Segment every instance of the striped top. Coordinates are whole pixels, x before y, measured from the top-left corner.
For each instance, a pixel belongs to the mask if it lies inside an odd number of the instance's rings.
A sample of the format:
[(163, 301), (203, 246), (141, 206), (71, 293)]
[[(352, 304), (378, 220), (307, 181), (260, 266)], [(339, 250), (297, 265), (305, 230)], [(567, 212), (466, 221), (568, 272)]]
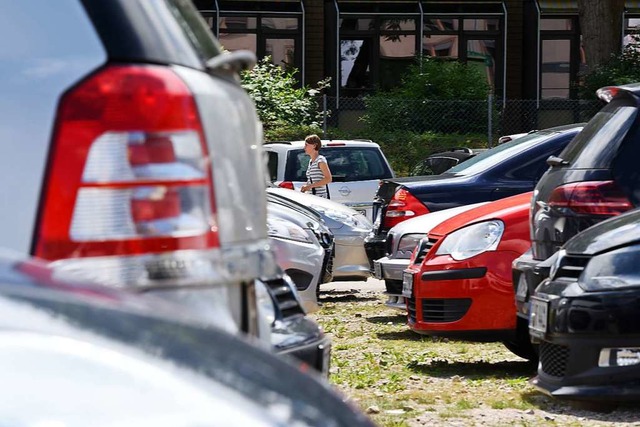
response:
[[(322, 171), (319, 166), (319, 163), (323, 162), (328, 165), (326, 158), (319, 154), (315, 160), (309, 162), (306, 173), (307, 179), (307, 184), (310, 184), (318, 182), (324, 179), (324, 175)], [(327, 191), (326, 186), (322, 187), (312, 188), (312, 194), (321, 197), (325, 198), (329, 198)]]

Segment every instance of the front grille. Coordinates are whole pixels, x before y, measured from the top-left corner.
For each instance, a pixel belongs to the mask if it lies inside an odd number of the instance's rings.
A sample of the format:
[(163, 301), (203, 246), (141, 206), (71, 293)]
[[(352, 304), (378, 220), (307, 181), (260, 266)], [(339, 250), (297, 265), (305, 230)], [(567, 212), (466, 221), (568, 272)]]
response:
[(559, 268), (555, 275), (554, 280), (558, 279), (570, 281), (577, 281), (590, 259), (590, 257), (580, 256), (571, 256), (565, 255), (561, 260)]
[(303, 310), (295, 296), (293, 291), (289, 285), (281, 279), (266, 280), (265, 283), (270, 290), (275, 301), (277, 307), (283, 319), (297, 315), (304, 314)]
[(539, 358), (542, 371), (549, 376), (558, 377), (564, 377), (567, 363), (570, 353), (569, 347), (549, 343), (545, 341), (542, 341), (539, 348)]
[(439, 240), (430, 238), (428, 239), (422, 239), (418, 245), (417, 254), (414, 264), (418, 265), (421, 264), (424, 259), (429, 251), (435, 244)]
[(408, 316), (409, 320), (411, 323), (415, 323), (417, 319), (416, 318), (416, 301), (415, 297), (411, 297), (406, 299), (407, 303)]
[(453, 322), (461, 319), (467, 312), (471, 305), (472, 299), (421, 299), (421, 308), (422, 320), (426, 322), (438, 323)]

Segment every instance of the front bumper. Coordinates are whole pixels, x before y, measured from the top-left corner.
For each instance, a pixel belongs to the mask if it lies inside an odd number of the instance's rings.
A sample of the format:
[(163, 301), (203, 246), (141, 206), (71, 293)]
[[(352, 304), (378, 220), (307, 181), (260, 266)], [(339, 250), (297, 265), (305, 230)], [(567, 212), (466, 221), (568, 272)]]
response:
[(497, 251), (484, 253), (466, 261), (456, 261), (446, 255), (430, 259), (423, 264), (422, 270), (413, 270), (413, 291), (408, 303), (409, 311), (408, 324), (415, 332), (433, 335), (447, 336), (482, 341), (492, 341), (510, 339), (515, 335), (516, 321), (510, 264), (517, 254), (510, 251)]
[[(623, 349), (638, 348), (640, 343), (640, 290), (619, 292), (591, 292), (573, 297), (556, 297), (548, 300), (547, 316), (548, 324), (545, 333), (538, 332), (540, 339), (540, 363), (537, 377), (531, 381), (538, 389), (554, 397), (574, 400), (597, 401), (628, 401), (640, 399), (640, 364), (625, 366), (618, 366), (614, 362), (615, 356), (603, 349)], [(552, 281), (548, 286), (555, 286)]]
[(364, 246), (369, 263), (370, 268), (373, 273), (374, 262), (375, 261), (387, 255), (386, 250), (387, 233), (381, 234), (376, 234), (370, 233), (364, 240)]
[(331, 342), (330, 338), (326, 336), (316, 322), (304, 316), (294, 316), (280, 320), (276, 320), (272, 329), (272, 343), (276, 354), (287, 355), (305, 363), (319, 372), (324, 376), (328, 376), (330, 364), (331, 350)]
[(537, 265), (542, 261), (533, 259), (531, 251), (528, 251), (512, 262), (512, 283), (514, 288), (515, 296), (516, 310), (517, 316), (527, 321), (529, 317), (529, 304), (530, 296), (534, 294), (535, 290), (542, 281), (549, 275), (549, 268), (541, 268)]

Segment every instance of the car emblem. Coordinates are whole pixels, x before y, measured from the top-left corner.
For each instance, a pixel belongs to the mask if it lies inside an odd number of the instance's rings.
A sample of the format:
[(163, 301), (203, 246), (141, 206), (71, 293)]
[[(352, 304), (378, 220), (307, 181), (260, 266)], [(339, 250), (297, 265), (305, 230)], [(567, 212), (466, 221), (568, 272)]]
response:
[(347, 197), (351, 192), (351, 191), (348, 187), (344, 186), (339, 189), (339, 192), (342, 196)]

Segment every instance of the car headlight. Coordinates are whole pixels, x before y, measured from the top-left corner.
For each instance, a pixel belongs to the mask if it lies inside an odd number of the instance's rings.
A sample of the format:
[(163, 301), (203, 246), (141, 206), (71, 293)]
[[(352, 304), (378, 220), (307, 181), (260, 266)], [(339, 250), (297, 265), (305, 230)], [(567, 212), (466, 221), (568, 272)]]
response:
[(470, 258), (484, 252), (496, 249), (504, 232), (504, 222), (497, 220), (491, 220), (467, 226), (452, 233), (446, 236), (444, 240), (437, 250), (436, 255), (449, 255), (454, 259), (459, 261)]
[(325, 208), (320, 206), (312, 205), (311, 208), (323, 214), (334, 221), (348, 226), (355, 229), (366, 231), (370, 231), (372, 227), (371, 222), (367, 220), (367, 218), (361, 214), (357, 213), (352, 214)]
[(607, 291), (640, 286), (640, 276), (638, 273), (638, 265), (640, 265), (640, 245), (635, 245), (608, 252), (594, 257), (588, 262), (581, 275), (578, 283), (580, 287), (587, 291)]
[(267, 221), (268, 236), (273, 237), (307, 243), (313, 243), (306, 230), (289, 221), (279, 218), (268, 218)]
[(398, 254), (406, 254), (410, 257), (413, 251), (422, 238), (426, 237), (426, 234), (405, 234), (400, 238), (397, 249)]

